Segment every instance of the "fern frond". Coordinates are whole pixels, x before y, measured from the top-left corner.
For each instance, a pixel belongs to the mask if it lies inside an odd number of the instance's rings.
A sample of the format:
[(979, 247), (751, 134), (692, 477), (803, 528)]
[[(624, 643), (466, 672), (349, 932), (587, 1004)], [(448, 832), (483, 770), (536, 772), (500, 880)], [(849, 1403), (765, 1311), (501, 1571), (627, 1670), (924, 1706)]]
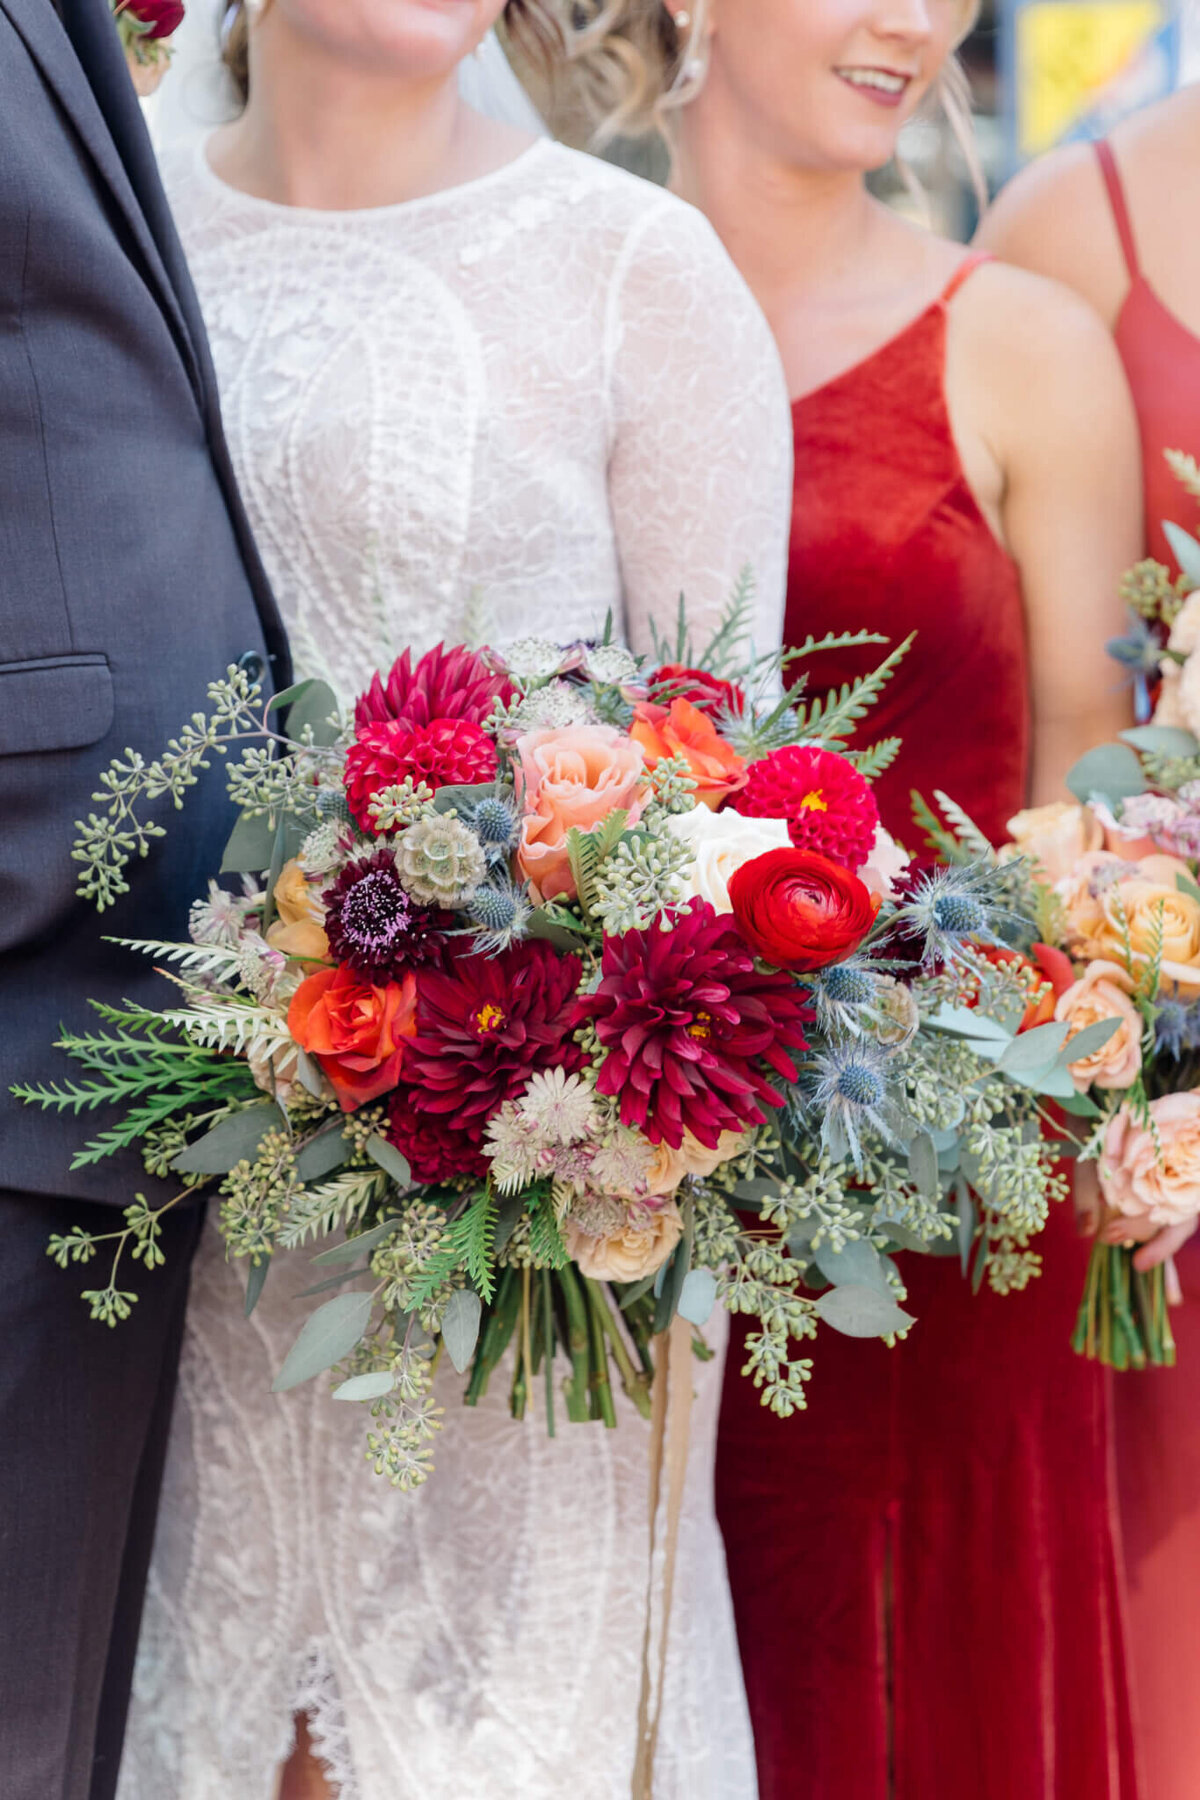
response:
[(143, 955), (174, 965), (187, 974), (225, 979), (236, 979), (239, 971), (239, 949), (227, 946), (107, 937), (107, 941)]
[(726, 677), (732, 672), (739, 672), (745, 660), (743, 647), (750, 638), (757, 584), (752, 565), (745, 564), (739, 574), (734, 589), (720, 622), (700, 654), (697, 664), (719, 677)]
[(865, 715), (893, 674), (915, 639), (914, 631), (871, 672), (797, 709), (797, 716), (804, 735), (817, 739), (825, 745), (833, 745), (850, 736), (856, 723)]
[(849, 751), (843, 752), (866, 780), (873, 781), (893, 764), (902, 747), (902, 738), (893, 736), (878, 741), (867, 749), (860, 751)]
[(1200, 467), (1195, 458), (1178, 450), (1166, 449), (1162, 454), (1171, 472), (1192, 498), (1200, 500)]
[(544, 1201), (531, 1211), (530, 1224), (530, 1249), (537, 1266), (557, 1270), (566, 1266), (570, 1259), (562, 1239), (554, 1214), (553, 1207)]
[(245, 1001), (232, 997), (213, 998), (186, 1008), (165, 1011), (161, 1016), (184, 1033), (192, 1044), (205, 1048), (246, 1056), (252, 1053), (268, 1055), (276, 1049), (289, 1046), (294, 1043), (284, 1018), (253, 1001)]
[(779, 660), (785, 666), (809, 656), (837, 649), (860, 647), (875, 644), (884, 645), (890, 640), (884, 635), (866, 630), (830, 632), (818, 638), (810, 634), (801, 645), (791, 646), (784, 650)]
[(926, 844), (949, 863), (969, 863), (973, 858), (963, 849), (958, 840), (931, 809), (917, 790), (910, 791), (910, 801), (912, 816), (916, 825), (923, 833)]
[(997, 855), (990, 841), (965, 811), (950, 797), (941, 790), (934, 790), (934, 797), (951, 826), (961, 846), (970, 852), (971, 859), (994, 865), (997, 861)]
[(385, 1198), (390, 1178), (380, 1167), (343, 1171), (329, 1181), (301, 1190), (292, 1203), (278, 1233), (278, 1243), (285, 1248), (298, 1247), (309, 1239), (325, 1235), (344, 1226), (348, 1229), (359, 1224), (370, 1207)]

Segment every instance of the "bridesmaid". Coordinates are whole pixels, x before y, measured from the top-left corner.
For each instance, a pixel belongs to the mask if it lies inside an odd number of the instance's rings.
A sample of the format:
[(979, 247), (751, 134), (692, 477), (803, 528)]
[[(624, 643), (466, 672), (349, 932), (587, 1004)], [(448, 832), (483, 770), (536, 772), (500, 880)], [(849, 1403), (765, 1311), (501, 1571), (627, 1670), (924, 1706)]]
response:
[[(796, 485), (786, 638), (855, 625), (920, 638), (867, 723), (871, 737), (900, 732), (905, 751), (877, 788), (885, 824), (913, 845), (908, 789), (947, 788), (995, 841), (1022, 805), (1062, 797), (1062, 775), (1081, 751), (1125, 723), (1102, 644), (1120, 622), (1115, 588), (1140, 546), (1136, 429), (1117, 357), (1093, 313), (1059, 286), (970, 254), (911, 225), (870, 197), (863, 177), (892, 158), (901, 126), (937, 94), (972, 15), (962, 0), (716, 0), (702, 17), (675, 19), (709, 69), (680, 120), (676, 186), (707, 212), (773, 324), (793, 396)], [(1068, 1347), (1087, 1254), (1064, 1207), (1045, 1233), (1043, 1274), (1021, 1294), (972, 1296), (955, 1259), (904, 1258), (916, 1328), (903, 1348), (821, 1334), (806, 1414), (783, 1423), (762, 1409), (731, 1344), (716, 1479), (765, 1800), (1135, 1800), (1135, 1786), (1109, 1485), (1106, 1376)], [(820, 672), (821, 683), (851, 678), (870, 658), (843, 652)]]
[[(1175, 568), (1161, 525), (1166, 518), (1194, 528), (1196, 509), (1169, 472), (1162, 451), (1174, 448), (1200, 455), (1200, 247), (1194, 227), (1200, 212), (1200, 89), (1185, 89), (1121, 124), (1108, 144), (1070, 146), (1029, 169), (1006, 190), (986, 220), (980, 236), (1002, 256), (1065, 281), (1091, 302), (1112, 331), (1130, 382), (1142, 432), (1147, 553)], [(1146, 1800), (1193, 1800), (1200, 1791), (1200, 1712), (1195, 1703), (1195, 1671), (1200, 1665), (1200, 1239), (1193, 1239), (1176, 1261), (1185, 1300), (1171, 1321), (1179, 1349), (1179, 1366), (1115, 1380), (1115, 1423), (1120, 1504), (1129, 1586), (1128, 1622)], [(1194, 1226), (1164, 1231), (1136, 1257), (1146, 1268), (1179, 1250)]]

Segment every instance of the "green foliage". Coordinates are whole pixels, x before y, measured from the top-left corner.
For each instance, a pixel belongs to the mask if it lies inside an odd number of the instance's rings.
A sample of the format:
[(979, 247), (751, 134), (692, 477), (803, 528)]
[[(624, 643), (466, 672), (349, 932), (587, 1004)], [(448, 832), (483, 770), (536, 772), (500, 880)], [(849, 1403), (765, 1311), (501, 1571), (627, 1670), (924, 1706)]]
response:
[(808, 703), (801, 703), (797, 708), (797, 736), (816, 739), (827, 747), (839, 748), (843, 740), (850, 737), (856, 725), (866, 714), (915, 640), (914, 631), (872, 671)]
[(439, 1243), (412, 1287), (409, 1303), (413, 1310), (427, 1304), (441, 1287), (460, 1271), (464, 1272), (483, 1300), (491, 1301), (495, 1290), (494, 1274), (495, 1258), (494, 1242), (497, 1213), (496, 1196), (489, 1185), (472, 1199), (463, 1212), (447, 1226)]
[(902, 741), (899, 737), (894, 736), (878, 740), (875, 744), (864, 750), (844, 752), (865, 779), (873, 782), (893, 764), (902, 749)]

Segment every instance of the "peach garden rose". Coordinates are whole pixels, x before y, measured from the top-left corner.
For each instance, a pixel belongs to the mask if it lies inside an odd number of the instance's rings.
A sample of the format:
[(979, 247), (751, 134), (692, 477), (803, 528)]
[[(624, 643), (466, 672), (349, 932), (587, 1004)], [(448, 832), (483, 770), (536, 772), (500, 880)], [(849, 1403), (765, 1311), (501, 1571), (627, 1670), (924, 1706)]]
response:
[(647, 793), (644, 755), (636, 742), (611, 726), (584, 725), (531, 732), (519, 739), (516, 748), (520, 761), (520, 788), (526, 815), (522, 823), (518, 865), (540, 900), (575, 898), (576, 888), (567, 853), (567, 833), (573, 827), (587, 833), (617, 809), (627, 810), (631, 825), (641, 816)]
[(1200, 1090), (1167, 1095), (1150, 1103), (1148, 1111), (1155, 1130), (1137, 1122), (1127, 1106), (1122, 1106), (1107, 1128), (1099, 1169), (1101, 1187), (1108, 1204), (1129, 1223), (1129, 1235), (1136, 1235), (1139, 1227), (1156, 1228), (1182, 1223), (1200, 1213)]
[(631, 1283), (657, 1271), (671, 1254), (682, 1235), (682, 1218), (673, 1200), (656, 1207), (632, 1206), (627, 1223), (619, 1230), (599, 1237), (586, 1233), (569, 1216), (565, 1223), (563, 1233), (565, 1247), (583, 1275), (594, 1280)]
[(1033, 862), (1044, 880), (1054, 883), (1071, 874), (1083, 855), (1102, 849), (1104, 839), (1102, 827), (1089, 808), (1078, 804), (1057, 802), (1021, 811), (1007, 822), (1006, 829), (1018, 851)]
[(274, 895), (278, 918), (268, 929), (266, 938), (271, 947), (301, 961), (327, 961), (330, 956), (329, 943), (323, 927), (323, 909), (315, 888), (307, 879), (299, 862), (293, 859), (284, 865), (277, 880)]
[(667, 707), (644, 701), (636, 707), (630, 734), (644, 750), (647, 766), (652, 769), (659, 760), (682, 754), (686, 758), (692, 778), (696, 781), (695, 796), (697, 802), (715, 810), (728, 795), (746, 786), (746, 761), (718, 733), (710, 717), (685, 699), (676, 699)]
[(1082, 1094), (1091, 1084), (1101, 1088), (1128, 1088), (1136, 1078), (1141, 1068), (1142, 1018), (1131, 997), (1135, 983), (1123, 966), (1099, 959), (1090, 963), (1083, 976), (1062, 994), (1055, 1005), (1054, 1017), (1069, 1024), (1067, 1044), (1085, 1027), (1111, 1019), (1119, 1020), (1117, 1031), (1099, 1049), (1067, 1066), (1076, 1090)]

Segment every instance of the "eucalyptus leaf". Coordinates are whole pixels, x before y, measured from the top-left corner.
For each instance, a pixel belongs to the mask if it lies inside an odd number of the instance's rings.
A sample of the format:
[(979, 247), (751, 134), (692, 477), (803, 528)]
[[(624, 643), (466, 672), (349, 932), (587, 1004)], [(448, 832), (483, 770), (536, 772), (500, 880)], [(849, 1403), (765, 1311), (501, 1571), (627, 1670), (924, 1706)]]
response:
[(1189, 877), (1182, 872), (1176, 872), (1176, 889), (1200, 904), (1200, 887)]
[(885, 1236), (899, 1248), (915, 1253), (927, 1255), (935, 1252), (935, 1245), (896, 1220), (885, 1217), (875, 1217), (874, 1226), (876, 1233)]
[(680, 1292), (677, 1309), (680, 1315), (691, 1323), (699, 1327), (703, 1326), (711, 1316), (717, 1297), (717, 1281), (714, 1272), (707, 1268), (692, 1268), (686, 1276)]
[(346, 1269), (301, 1291), (297, 1298), (306, 1298), (330, 1291), (352, 1280), (357, 1280), (371, 1273), (369, 1263)]
[(367, 1140), (364, 1146), (367, 1154), (396, 1184), (402, 1192), (412, 1186), (411, 1166), (397, 1149), (378, 1133), (374, 1133)]
[(914, 1323), (914, 1318), (876, 1288), (864, 1285), (845, 1284), (836, 1286), (821, 1294), (813, 1303), (815, 1310), (825, 1323), (845, 1335), (861, 1338), (877, 1337), (900, 1331)]
[(267, 709), (268, 714), (274, 710), (283, 709), (297, 702), (316, 685), (316, 678), (311, 677), (302, 680), (274, 694), (268, 704)]
[(1073, 1092), (1070, 1097), (1064, 1097), (1059, 1101), (1063, 1110), (1074, 1115), (1091, 1118), (1103, 1117), (1102, 1110), (1088, 1095)]
[(308, 1317), (272, 1385), (273, 1392), (287, 1391), (329, 1368), (349, 1354), (365, 1334), (370, 1318), (374, 1297), (370, 1291), (356, 1291), (340, 1295), (325, 1303)]
[(451, 1361), (458, 1372), (463, 1374), (469, 1365), (478, 1340), (482, 1315), (482, 1302), (479, 1295), (473, 1289), (464, 1287), (454, 1291), (447, 1302), (442, 1319), (441, 1335)]
[(944, 1003), (925, 1021), (930, 1027), (966, 1037), (985, 1040), (989, 1043), (1007, 1044), (1013, 1034), (1002, 1024), (980, 1009), (955, 1006)]
[(565, 952), (578, 951), (581, 941), (582, 923), (577, 932), (551, 918), (543, 906), (532, 910), (526, 925), (526, 932), (528, 936), (549, 942), (554, 947)]
[(1074, 1083), (1066, 1067), (1056, 1064), (1035, 1079), (1031, 1077), (1026, 1083), (1041, 1095), (1063, 1102), (1075, 1095)]
[(386, 1369), (368, 1372), (349, 1378), (334, 1389), (332, 1397), (337, 1400), (364, 1402), (386, 1396), (395, 1385), (395, 1375)]
[(244, 812), (239, 817), (227, 842), (220, 867), (220, 873), (262, 873), (270, 866), (275, 840), (276, 830), (266, 815), (252, 816)]
[(456, 784), (439, 787), (434, 794), (433, 807), (437, 813), (443, 814), (452, 811), (460, 812), (465, 808), (473, 807), (480, 800), (497, 796), (499, 784), (494, 781), (480, 784)]
[(1079, 801), (1086, 802), (1097, 796), (1113, 803), (1145, 792), (1147, 783), (1138, 757), (1128, 745), (1119, 743), (1098, 746), (1089, 751), (1073, 765), (1066, 778), (1066, 786)]
[(337, 742), (340, 727), (338, 721), (339, 709), (336, 695), (326, 682), (316, 679), (297, 685), (304, 689), (289, 703), (285, 724), (286, 734), (294, 741), (299, 741), (306, 727), (311, 726), (314, 745), (327, 748)]
[(1082, 1028), (1063, 1045), (1056, 1060), (1058, 1066), (1067, 1067), (1093, 1054), (1104, 1046), (1119, 1028), (1121, 1021), (1115, 1017), (1097, 1021)]
[(304, 1050), (297, 1047), (297, 1074), (301, 1084), (312, 1097), (319, 1099), (325, 1099), (330, 1091), (328, 1083), (318, 1062)]
[(272, 1101), (261, 1101), (219, 1121), (200, 1139), (186, 1148), (173, 1160), (171, 1167), (175, 1172), (206, 1175), (227, 1173), (243, 1160), (253, 1161), (262, 1138), (271, 1130), (287, 1130), (283, 1111)]
[(1004, 1073), (1015, 1079), (1031, 1076), (1035, 1072), (1053, 1066), (1068, 1034), (1069, 1026), (1065, 1021), (1056, 1021), (1036, 1027), (1014, 1038), (998, 1059), (998, 1068)]
[(956, 1236), (963, 1276), (967, 1274), (976, 1225), (976, 1213), (970, 1190), (965, 1182), (960, 1181), (957, 1185), (957, 1215)]
[(1119, 733), (1121, 740), (1144, 752), (1171, 757), (1190, 758), (1200, 753), (1200, 741), (1190, 732), (1181, 727), (1156, 725), (1151, 724), (1128, 729)]
[(314, 1265), (333, 1265), (355, 1261), (356, 1256), (371, 1252), (395, 1232), (402, 1222), (400, 1215), (383, 1221), (365, 1232), (346, 1240), (316, 1255), (311, 1259)]
[(827, 1241), (813, 1252), (813, 1259), (823, 1275), (835, 1286), (852, 1285), (874, 1288), (883, 1293), (889, 1293), (882, 1262), (874, 1246), (864, 1239), (849, 1240), (840, 1250), (834, 1250)]
[(519, 1193), (500, 1198), (498, 1206), (493, 1243), (493, 1250), (497, 1256), (504, 1250), (512, 1236), (524, 1210), (525, 1199), (523, 1194)]
[(305, 1144), (296, 1157), (296, 1168), (302, 1182), (316, 1182), (340, 1167), (350, 1155), (351, 1149), (342, 1129), (334, 1128), (325, 1130)]
[(919, 1131), (910, 1143), (908, 1150), (908, 1161), (909, 1171), (921, 1194), (927, 1198), (935, 1197), (940, 1190), (939, 1171), (939, 1152), (932, 1136), (926, 1131)]
[(1172, 521), (1163, 521), (1162, 529), (1181, 570), (1192, 584), (1200, 584), (1200, 543), (1190, 534)]
[(271, 1258), (269, 1254), (250, 1264), (244, 1306), (244, 1316), (249, 1319), (255, 1309), (261, 1296), (270, 1268)]

